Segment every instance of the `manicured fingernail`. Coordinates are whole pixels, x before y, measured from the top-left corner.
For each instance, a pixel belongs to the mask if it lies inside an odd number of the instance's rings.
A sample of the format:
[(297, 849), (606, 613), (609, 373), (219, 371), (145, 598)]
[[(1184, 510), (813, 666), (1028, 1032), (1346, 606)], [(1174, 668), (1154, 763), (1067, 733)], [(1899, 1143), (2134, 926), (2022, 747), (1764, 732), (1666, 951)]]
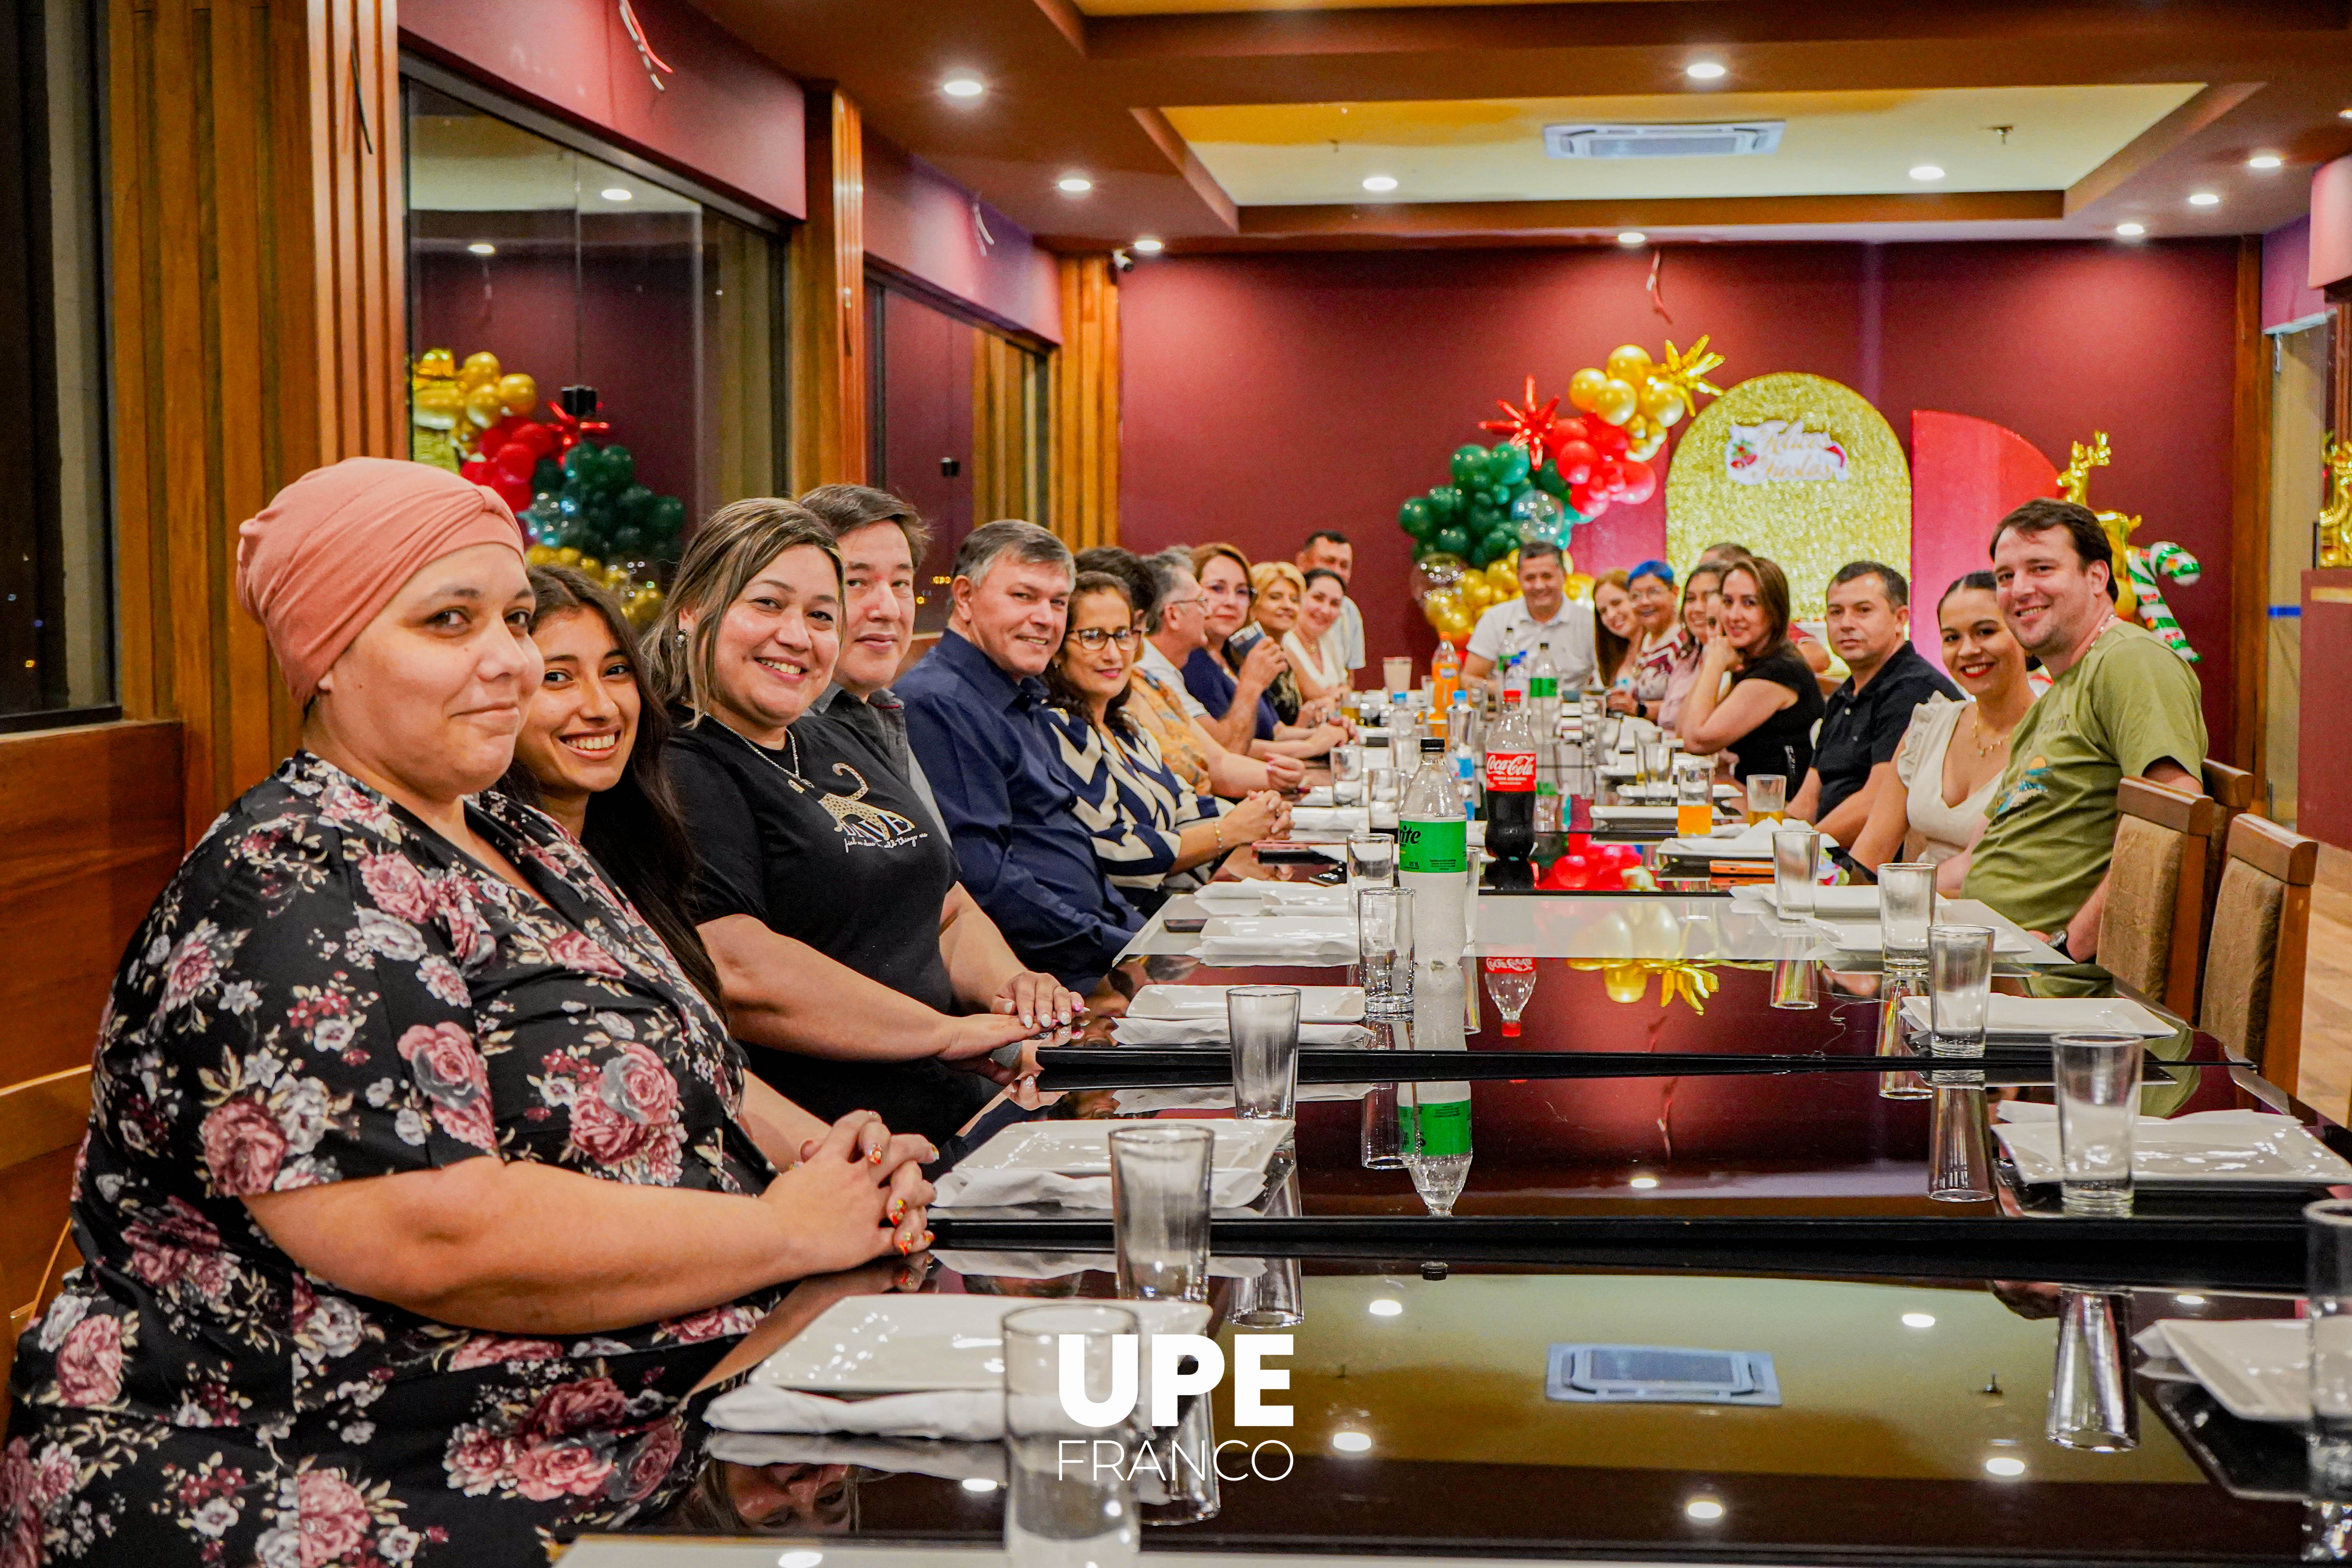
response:
[(869, 1152), (867, 1157), (869, 1163), (879, 1164), (884, 1160), (884, 1150), (877, 1148)]
[(937, 1161), (940, 1157), (940, 1151), (934, 1146), (927, 1144), (927, 1152), (924, 1163)]
[(893, 1199), (889, 1210), (889, 1217), (894, 1225), (903, 1218), (906, 1206), (904, 1199)]
[(931, 1243), (934, 1237), (932, 1231), (927, 1229), (922, 1233), (921, 1242), (926, 1247)]

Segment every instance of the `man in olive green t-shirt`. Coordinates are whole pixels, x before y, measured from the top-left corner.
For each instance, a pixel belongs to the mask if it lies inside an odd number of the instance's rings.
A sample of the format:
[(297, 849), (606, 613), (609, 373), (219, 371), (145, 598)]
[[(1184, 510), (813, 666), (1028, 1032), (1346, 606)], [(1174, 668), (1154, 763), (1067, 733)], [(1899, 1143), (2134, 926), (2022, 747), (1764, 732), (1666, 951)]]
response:
[(2011, 731), (2010, 761), (1989, 805), (1987, 826), (1972, 850), (1963, 890), (2083, 960), (2095, 953), (2116, 829), (2117, 785), (2133, 774), (2197, 794), (2207, 742), (2195, 673), (2150, 633), (2114, 616), (2112, 546), (2093, 512), (2071, 502), (2037, 499), (2016, 509), (1997, 528), (1992, 552), (1999, 600), (2010, 629), (2053, 678), (2053, 683)]

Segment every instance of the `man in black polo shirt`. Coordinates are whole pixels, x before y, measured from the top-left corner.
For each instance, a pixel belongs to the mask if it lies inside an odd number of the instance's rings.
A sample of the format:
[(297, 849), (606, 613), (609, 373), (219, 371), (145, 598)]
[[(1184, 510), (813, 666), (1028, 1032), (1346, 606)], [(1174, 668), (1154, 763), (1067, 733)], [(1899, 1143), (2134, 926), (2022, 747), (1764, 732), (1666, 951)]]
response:
[(1958, 688), (1918, 654), (1909, 641), (1906, 580), (1900, 572), (1879, 563), (1858, 560), (1837, 572), (1826, 595), (1828, 641), (1853, 673), (1829, 698), (1815, 749), (1814, 764), (1788, 811), (1790, 817), (1812, 822), (1842, 846), (1851, 845), (1867, 821), (1877, 790), (1901, 787), (1892, 780), (1894, 758), (1916, 707), (1934, 694), (1958, 699)]

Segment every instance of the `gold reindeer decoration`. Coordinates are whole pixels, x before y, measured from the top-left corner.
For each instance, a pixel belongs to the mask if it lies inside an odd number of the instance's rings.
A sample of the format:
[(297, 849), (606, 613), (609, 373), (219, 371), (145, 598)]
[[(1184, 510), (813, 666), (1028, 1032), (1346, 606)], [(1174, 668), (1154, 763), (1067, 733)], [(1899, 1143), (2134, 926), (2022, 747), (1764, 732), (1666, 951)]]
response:
[(2317, 565), (2324, 568), (2352, 567), (2352, 440), (2338, 439), (2331, 434), (2323, 445), (2322, 457), (2329, 471), (2332, 494), (2318, 518)]
[[(2131, 573), (2123, 568), (2130, 552), (2129, 537), (2143, 519), (2110, 510), (2100, 510), (2095, 514), (2109, 536), (2117, 569), (2114, 572), (2112, 585), (2118, 616), (2127, 620), (2137, 619), (2137, 598)], [(2072, 443), (2069, 466), (2059, 475), (2062, 499), (2089, 508), (2087, 490), (2090, 471), (2111, 464), (2112, 457), (2107, 432), (2096, 431), (2090, 447), (2079, 442)]]

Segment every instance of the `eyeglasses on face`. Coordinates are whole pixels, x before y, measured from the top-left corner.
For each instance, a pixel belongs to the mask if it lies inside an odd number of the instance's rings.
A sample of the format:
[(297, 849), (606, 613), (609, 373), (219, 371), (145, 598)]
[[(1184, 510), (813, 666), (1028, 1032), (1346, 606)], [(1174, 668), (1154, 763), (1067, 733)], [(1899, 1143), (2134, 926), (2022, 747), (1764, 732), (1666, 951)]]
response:
[(1130, 648), (1137, 639), (1139, 634), (1131, 628), (1108, 629), (1097, 627), (1072, 630), (1068, 635), (1070, 640), (1085, 650), (1092, 652), (1100, 650), (1107, 642), (1114, 644), (1123, 651)]

